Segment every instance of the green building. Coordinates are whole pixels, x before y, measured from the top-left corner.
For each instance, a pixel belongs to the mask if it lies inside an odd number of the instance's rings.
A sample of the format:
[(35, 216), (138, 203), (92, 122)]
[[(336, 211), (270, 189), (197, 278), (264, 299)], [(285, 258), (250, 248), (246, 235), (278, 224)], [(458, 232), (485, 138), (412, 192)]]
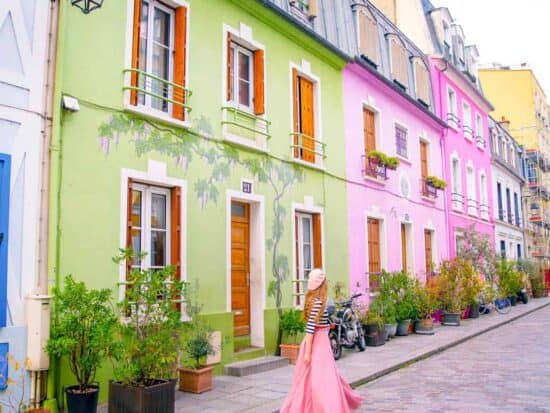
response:
[[(111, 288), (115, 299), (123, 296), (126, 267), (115, 265), (111, 259), (124, 246), (148, 253), (137, 265), (148, 267), (175, 265), (180, 279), (198, 283), (205, 314), (212, 328), (220, 332), (221, 360), (217, 371), (230, 362), (276, 352), (278, 309), (302, 305), (305, 275), (315, 266), (323, 266), (332, 282), (348, 282), (344, 129), (341, 75), (346, 57), (318, 35), (326, 29), (305, 1), (281, 8), (278, 1), (236, 0), (112, 0), (88, 15), (63, 0), (60, 11), (55, 114), (51, 186), (50, 245), (49, 271), (57, 286), (68, 273), (93, 288)], [(54, 366), (50, 381), (50, 399), (65, 385), (75, 382), (63, 362)], [(106, 365), (99, 377), (103, 390), (112, 373)]]

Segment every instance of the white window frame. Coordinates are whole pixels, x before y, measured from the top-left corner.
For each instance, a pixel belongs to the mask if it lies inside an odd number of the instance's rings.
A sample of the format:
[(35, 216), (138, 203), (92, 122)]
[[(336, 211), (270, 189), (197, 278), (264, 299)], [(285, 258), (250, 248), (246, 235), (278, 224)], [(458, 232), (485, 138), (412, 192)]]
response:
[[(151, 68), (149, 67), (152, 63), (154, 23), (154, 9), (156, 8), (170, 15), (169, 54), (168, 77), (165, 81), (173, 82), (174, 50), (175, 15), (174, 9), (165, 5), (157, 0), (144, 0), (144, 2), (148, 3), (149, 10), (148, 14), (149, 18), (147, 25), (147, 42), (146, 65), (145, 72), (152, 74)], [(159, 113), (164, 115), (172, 113), (172, 103), (168, 101), (167, 110), (165, 111), (157, 109), (152, 106), (152, 99), (156, 99), (147, 94), (144, 95), (145, 100), (144, 104), (140, 102), (140, 98), (138, 95), (138, 107), (145, 108), (155, 113)], [(150, 79), (146, 77), (145, 80)]]
[(473, 139), (472, 115), (471, 105), (467, 102), (464, 100), (462, 100), (463, 123), (464, 128), (465, 127), (467, 126), (471, 129), (468, 131), (463, 128), (464, 133), (464, 137), (470, 141), (474, 140)]
[[(232, 39), (231, 44), (231, 49), (233, 65), (232, 70), (233, 77), (231, 80), (233, 87), (233, 95), (230, 103), (236, 107), (246, 112), (253, 113), (254, 91), (254, 52)], [(248, 105), (240, 104), (239, 95), (240, 89), (239, 66), (239, 61), (238, 57), (239, 53), (247, 55), (250, 60), (249, 69), (249, 100)]]
[[(406, 162), (411, 163), (409, 150), (410, 146), (409, 144), (410, 132), (410, 128), (406, 125), (399, 121), (394, 120), (393, 125), (394, 126), (393, 131), (393, 138), (394, 142), (393, 142), (395, 149), (395, 153), (397, 157)], [(406, 150), (407, 156), (400, 155), (397, 151), (397, 130), (398, 128), (404, 131), (406, 135), (405, 138), (406, 146)]]
[[(170, 265), (171, 237), (171, 191), (167, 188), (139, 183), (132, 183), (132, 190), (141, 191), (142, 195), (141, 214), (141, 251), (148, 253), (142, 258), (139, 266), (132, 266), (133, 268), (150, 269), (161, 269)], [(151, 226), (152, 194), (157, 194), (166, 196), (166, 227), (165, 266), (151, 266), (151, 256), (150, 252), (152, 227)]]
[(467, 198), (466, 202), (468, 214), (473, 216), (477, 216), (477, 205), (470, 205), (470, 201), (477, 202), (476, 187), (475, 180), (475, 171), (472, 163), (468, 162), (466, 169), (466, 176)]
[[(459, 156), (451, 156), (451, 197), (453, 210), (462, 212), (464, 208), (464, 198), (462, 190), (462, 175), (461, 162)], [(458, 194), (463, 198), (460, 200), (452, 200), (452, 194)], [(458, 169), (455, 173), (454, 167), (454, 163), (456, 160), (457, 168)]]
[[(447, 88), (447, 97), (446, 95), (447, 103), (447, 114), (451, 114), (455, 116), (457, 120), (455, 125), (454, 123), (456, 121), (450, 121), (447, 118), (447, 122), (453, 129), (457, 130), (459, 126), (458, 116), (457, 101), (457, 93), (453, 88), (448, 85)], [(452, 93), (453, 99), (450, 98)]]
[(490, 210), (484, 211), (481, 210), (481, 205), (485, 205), (489, 209), (488, 192), (487, 177), (484, 171), (480, 171), (479, 175), (480, 183), (480, 204), (479, 202), (480, 208), (479, 212), (481, 218), (488, 221), (490, 214)]
[[(485, 140), (484, 129), (483, 123), (483, 119), (480, 113), (476, 111), (475, 116), (476, 137), (477, 136), (478, 136)], [(484, 149), (485, 145), (479, 142), (477, 143), (478, 147)]]

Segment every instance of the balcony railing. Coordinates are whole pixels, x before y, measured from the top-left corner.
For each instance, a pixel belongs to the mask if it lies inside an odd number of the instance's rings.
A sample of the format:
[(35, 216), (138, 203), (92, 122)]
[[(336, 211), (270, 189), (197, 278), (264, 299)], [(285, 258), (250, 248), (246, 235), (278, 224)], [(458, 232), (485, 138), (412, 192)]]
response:
[(302, 160), (313, 164), (317, 163), (317, 158), (326, 159), (326, 144), (308, 135), (298, 132), (294, 132), (289, 135), (293, 137), (293, 143), (291, 146), (294, 158)]
[(438, 189), (433, 186), (433, 185), (426, 181), (426, 179), (422, 179), (421, 182), (421, 192), (422, 196), (433, 199), (436, 199), (438, 195)]
[(462, 194), (454, 192), (452, 192), (451, 195), (451, 199), (453, 210), (462, 211), (463, 211), (464, 207), (464, 198)]
[(256, 138), (256, 135), (260, 135), (268, 139), (271, 137), (269, 130), (271, 122), (263, 118), (231, 106), (223, 106), (222, 109), (223, 119), (221, 123), (223, 125), (227, 125), (241, 134), (248, 134), (250, 138)]
[(463, 128), (464, 136), (469, 139), (473, 139), (473, 131), (471, 127), (472, 126), (467, 125), (463, 125)]
[(485, 220), (489, 220), (489, 207), (487, 204), (481, 203), (479, 205), (479, 210), (481, 219)]
[(128, 79), (130, 80), (129, 84), (123, 86), (123, 90), (131, 93), (131, 97), (132, 104), (137, 103), (137, 105), (147, 106), (160, 111), (170, 113), (172, 112), (172, 106), (178, 107), (180, 111), (185, 111), (189, 112), (193, 109), (187, 103), (192, 92), (181, 84), (175, 83), (139, 69), (132, 68), (123, 70), (123, 74), (129, 74)]
[(378, 158), (366, 155), (361, 156), (364, 167), (363, 173), (366, 176), (386, 181), (388, 179), (387, 172), (387, 166), (379, 163)]
[(486, 146), (485, 138), (479, 135), (478, 134), (475, 138), (475, 139), (477, 143), (478, 147), (483, 148), (487, 147)]
[(447, 121), (450, 125), (456, 127), (454, 128), (459, 128), (460, 126), (460, 120), (456, 114), (449, 112), (447, 115)]
[(474, 199), (468, 198), (467, 201), (467, 210), (469, 215), (476, 216), (478, 215), (478, 202)]

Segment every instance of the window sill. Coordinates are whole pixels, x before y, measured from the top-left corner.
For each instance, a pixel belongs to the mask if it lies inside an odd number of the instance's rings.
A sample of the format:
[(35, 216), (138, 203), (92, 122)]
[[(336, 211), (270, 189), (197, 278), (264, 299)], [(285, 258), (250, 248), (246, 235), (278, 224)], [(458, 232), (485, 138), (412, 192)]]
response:
[(402, 156), (398, 154), (394, 155), (400, 160), (400, 162), (404, 163), (410, 166), (412, 165), (412, 163), (409, 159)]
[(269, 153), (266, 143), (260, 144), (252, 141), (248, 138), (225, 132), (223, 134), (223, 140), (230, 143), (258, 152), (266, 154)]
[(143, 106), (136, 106), (127, 104), (124, 109), (129, 112), (141, 115), (147, 118), (155, 121), (159, 121), (169, 125), (187, 129), (191, 129), (192, 125), (188, 120), (184, 121), (179, 120), (174, 118), (163, 112), (159, 111)]
[(433, 204), (435, 204), (437, 200), (437, 198), (430, 197), (423, 195), (422, 194), (421, 199), (424, 201), (429, 202)]
[(483, 151), (485, 151), (485, 147), (484, 145), (480, 145), (478, 144), (477, 146), (478, 150), (485, 152)]
[(325, 167), (324, 166), (319, 164), (320, 163), (312, 163), (305, 161), (302, 160), (298, 158), (292, 158), (292, 161), (296, 164), (315, 170), (324, 172), (325, 171)]
[(379, 185), (384, 186), (386, 185), (386, 180), (384, 180), (380, 178), (376, 178), (369, 175), (365, 175), (364, 173), (363, 177), (365, 181), (371, 182)]
[(447, 126), (448, 124), (449, 128), (458, 133), (460, 132), (460, 129), (458, 125), (452, 124), (448, 122), (450, 121), (447, 121)]
[(465, 140), (466, 140), (471, 143), (473, 143), (473, 136), (469, 135), (465, 133), (464, 136)]

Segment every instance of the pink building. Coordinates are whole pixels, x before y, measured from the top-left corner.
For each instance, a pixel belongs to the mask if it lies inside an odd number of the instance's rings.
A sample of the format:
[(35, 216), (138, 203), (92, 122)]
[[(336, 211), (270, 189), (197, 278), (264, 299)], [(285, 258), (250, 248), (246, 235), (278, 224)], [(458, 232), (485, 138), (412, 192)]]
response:
[[(434, 102), (426, 56), (410, 41), (380, 12), (367, 1), (345, 9), (354, 25), (350, 26), (349, 38), (357, 39), (356, 59), (344, 71), (345, 138), (347, 159), (350, 284), (351, 291), (372, 292), (375, 286), (368, 283), (372, 275), (384, 269), (390, 271), (405, 270), (423, 280), (449, 255), (445, 207), (447, 203), (444, 192), (430, 184), (430, 176), (446, 180), (442, 160), (444, 155), (442, 138), (447, 125), (434, 114)], [(399, 159), (400, 165), (393, 171), (379, 160), (385, 156)]]

